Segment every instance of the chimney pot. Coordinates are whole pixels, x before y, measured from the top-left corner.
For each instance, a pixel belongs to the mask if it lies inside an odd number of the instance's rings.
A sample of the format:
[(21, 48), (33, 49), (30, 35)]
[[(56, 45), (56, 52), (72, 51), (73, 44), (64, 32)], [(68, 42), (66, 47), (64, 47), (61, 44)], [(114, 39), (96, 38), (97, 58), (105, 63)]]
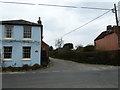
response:
[(107, 31), (112, 30), (112, 26), (110, 25), (107, 26)]
[(42, 24), (40, 16), (38, 22), (37, 20), (38, 24)]

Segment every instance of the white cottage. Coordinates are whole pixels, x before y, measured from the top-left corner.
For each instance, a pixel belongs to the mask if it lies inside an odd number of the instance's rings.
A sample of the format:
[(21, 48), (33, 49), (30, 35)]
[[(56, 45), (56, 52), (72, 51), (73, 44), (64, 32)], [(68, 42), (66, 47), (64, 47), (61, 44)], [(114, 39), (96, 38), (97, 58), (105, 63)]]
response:
[(38, 23), (35, 23), (23, 20), (17, 20), (1, 21), (0, 24), (0, 42), (2, 65), (4, 67), (12, 66), (13, 67), (21, 67), (25, 64), (27, 64), (31, 66), (35, 64), (41, 64), (41, 46), (42, 34), (43, 26), (42, 26), (40, 18), (39, 17)]

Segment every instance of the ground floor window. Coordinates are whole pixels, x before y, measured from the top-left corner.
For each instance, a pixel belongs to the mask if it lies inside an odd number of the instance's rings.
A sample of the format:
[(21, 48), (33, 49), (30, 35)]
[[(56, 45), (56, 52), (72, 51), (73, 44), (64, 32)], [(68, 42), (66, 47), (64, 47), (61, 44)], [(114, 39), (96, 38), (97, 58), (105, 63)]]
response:
[(4, 47), (4, 58), (9, 58), (7, 59), (12, 58), (12, 47)]
[(31, 58), (31, 47), (23, 47), (23, 58)]

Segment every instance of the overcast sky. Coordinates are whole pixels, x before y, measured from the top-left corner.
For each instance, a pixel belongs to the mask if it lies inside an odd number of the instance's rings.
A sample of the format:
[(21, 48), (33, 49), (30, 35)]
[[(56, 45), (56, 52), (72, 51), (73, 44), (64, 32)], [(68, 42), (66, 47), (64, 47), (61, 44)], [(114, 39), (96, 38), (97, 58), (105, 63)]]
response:
[[(38, 19), (38, 17), (41, 17), (42, 23), (44, 27), (44, 38), (43, 40), (51, 46), (55, 47), (54, 46), (55, 44), (55, 40), (59, 38), (65, 34), (81, 26), (91, 20), (101, 15), (106, 12), (108, 11), (104, 10), (101, 10), (77, 8), (73, 8), (57, 7), (44, 6), (36, 5), (21, 5), (0, 3), (0, 20), (11, 20), (22, 19), (36, 23)], [(73, 46), (81, 45), (85, 46), (89, 44), (94, 44), (94, 40), (101, 32), (106, 30), (106, 26), (109, 25), (114, 25), (116, 24), (115, 20), (114, 13), (110, 12), (109, 13), (96, 20), (85, 26), (63, 37), (64, 43), (72, 43), (75, 45)], [(113, 4), (115, 3), (117, 4), (119, 0), (0, 0), (0, 1), (19, 2), (23, 2), (39, 4), (48, 4), (67, 5), (79, 7), (87, 7), (104, 8), (111, 9), (113, 8)]]

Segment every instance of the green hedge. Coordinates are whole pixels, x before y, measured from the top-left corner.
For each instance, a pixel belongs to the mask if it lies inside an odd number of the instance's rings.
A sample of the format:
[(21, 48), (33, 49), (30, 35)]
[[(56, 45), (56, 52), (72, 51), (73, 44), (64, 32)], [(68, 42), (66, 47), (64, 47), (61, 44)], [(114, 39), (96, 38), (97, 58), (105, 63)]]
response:
[(118, 62), (120, 58), (120, 50), (110, 51), (99, 51), (85, 52), (78, 52), (70, 50), (69, 51), (65, 50), (61, 50), (59, 51), (52, 57), (57, 58), (58, 58), (62, 59), (75, 61), (80, 63), (84, 63), (97, 64), (111, 65), (120, 66), (120, 62)]

